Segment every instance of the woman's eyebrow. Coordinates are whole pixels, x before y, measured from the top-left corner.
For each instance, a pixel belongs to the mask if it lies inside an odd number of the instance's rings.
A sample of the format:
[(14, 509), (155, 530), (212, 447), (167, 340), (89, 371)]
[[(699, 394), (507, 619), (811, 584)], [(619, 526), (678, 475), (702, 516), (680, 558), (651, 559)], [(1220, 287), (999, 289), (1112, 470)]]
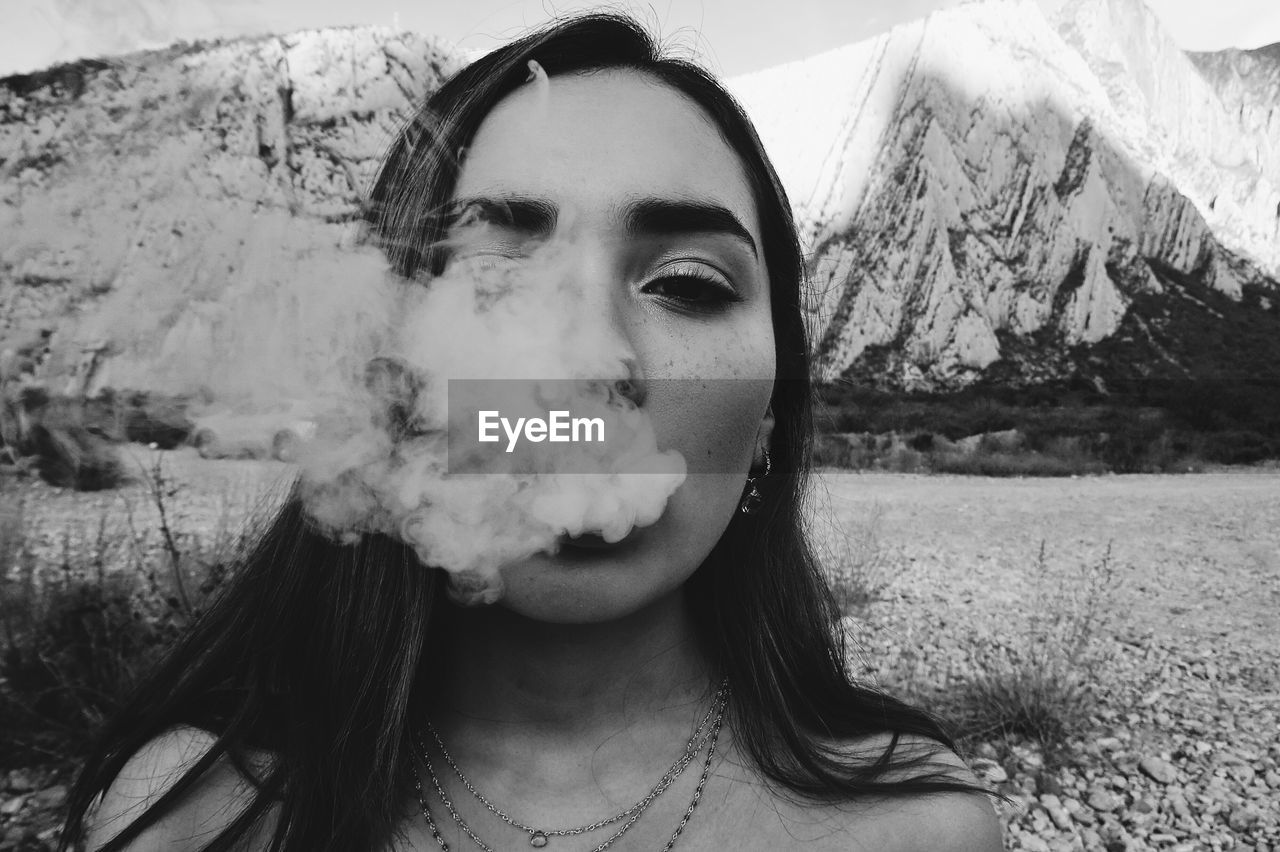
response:
[(558, 217), (558, 208), (546, 200), (522, 196), (502, 196), (498, 197), (478, 196), (455, 199), (446, 209), (445, 218), (446, 229), (480, 223), (523, 232), (536, 237), (548, 237), (554, 230)]
[(627, 205), (623, 225), (628, 233), (640, 235), (672, 235), (696, 233), (724, 234), (739, 239), (758, 259), (758, 251), (755, 241), (743, 223), (726, 207), (710, 202), (656, 198), (644, 198)]
[[(739, 218), (727, 208), (715, 202), (658, 198), (642, 198), (624, 205), (623, 228), (630, 235), (724, 234), (737, 239), (758, 259), (758, 248), (754, 239)], [(475, 223), (482, 223), (526, 233), (535, 237), (549, 237), (556, 227), (559, 211), (556, 205), (544, 199), (526, 196), (468, 196), (457, 199), (448, 206), (445, 216), (447, 229)]]

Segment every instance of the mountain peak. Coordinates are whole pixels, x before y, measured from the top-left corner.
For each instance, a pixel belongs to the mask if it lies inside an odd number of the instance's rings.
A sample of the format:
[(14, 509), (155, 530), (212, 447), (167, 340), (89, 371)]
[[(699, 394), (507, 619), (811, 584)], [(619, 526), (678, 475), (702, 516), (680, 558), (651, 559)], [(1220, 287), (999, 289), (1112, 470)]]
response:
[[(1107, 341), (1121, 340), (1137, 369), (1182, 370), (1192, 346), (1173, 346), (1170, 316), (1228, 339), (1224, 317), (1280, 316), (1280, 288), (1266, 278), (1280, 269), (1280, 159), (1271, 140), (1280, 138), (1275, 49), (1186, 56), (1139, 0), (1068, 0), (1045, 13), (1047, 0), (989, 0), (951, 8), (860, 43), (729, 81), (758, 128), (805, 230), (814, 294), (809, 306), (821, 378), (860, 376), (879, 383), (943, 387), (1009, 375), (1031, 382), (1089, 369)], [(0, 83), (0, 346), (39, 360), (32, 374), (55, 388), (90, 394), (105, 387), (272, 397), (319, 385), (308, 369), (350, 349), (347, 340), (300, 338), (300, 329), (350, 329), (344, 318), (359, 310), (356, 288), (312, 286), (358, 280), (351, 224), (382, 152), (412, 107), (460, 63), (436, 40), (379, 28), (357, 27), (221, 40), (72, 63)], [(250, 374), (270, 387), (230, 386)], [(261, 364), (300, 366), (253, 372)]]
[(163, 67), (187, 58), (214, 53), (237, 53), (252, 52), (270, 44), (294, 45), (309, 42), (352, 47), (371, 40), (383, 42), (405, 37), (429, 46), (431, 50), (443, 54), (454, 54), (458, 51), (447, 41), (438, 37), (417, 35), (380, 25), (348, 25), (297, 30), (279, 34), (250, 34), (191, 40), (177, 40), (167, 45), (59, 62), (45, 68), (0, 76), (0, 87), (20, 96), (33, 90), (53, 86), (80, 85), (86, 78), (104, 70), (126, 67)]
[[(1280, 43), (1250, 50), (1229, 49), (1221, 51), (1188, 53), (1188, 57), (1214, 91), (1228, 113), (1237, 117), (1240, 125), (1255, 142), (1258, 160), (1271, 165), (1270, 172), (1274, 184), (1280, 185), (1280, 107)], [(1280, 222), (1280, 207), (1276, 214)]]

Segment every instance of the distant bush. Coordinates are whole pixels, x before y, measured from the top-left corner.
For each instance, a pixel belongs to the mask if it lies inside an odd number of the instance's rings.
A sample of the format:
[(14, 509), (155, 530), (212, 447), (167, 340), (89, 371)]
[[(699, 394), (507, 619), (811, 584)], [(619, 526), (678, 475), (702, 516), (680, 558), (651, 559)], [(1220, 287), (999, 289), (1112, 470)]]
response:
[(83, 491), (103, 490), (117, 487), (128, 479), (116, 449), (108, 440), (76, 424), (55, 425), (37, 422), (28, 438), (28, 451), (35, 456), (35, 467), (42, 479), (53, 485)]
[(815, 440), (813, 460), (817, 467), (833, 467), (846, 470), (915, 473), (928, 471), (930, 454), (913, 448), (912, 440), (905, 440), (897, 434), (878, 435), (854, 433), (850, 434), (820, 435)]
[(92, 400), (54, 395), (38, 384), (0, 389), (5, 397), (0, 432), (10, 459), (22, 470), (33, 468), (50, 484), (80, 490), (101, 490), (115, 487), (128, 480), (114, 445), (128, 441), (152, 444), (161, 448), (172, 448), (186, 441), (191, 425), (185, 414), (185, 401), (175, 397), (156, 397), (143, 393), (119, 394), (109, 391)]
[(820, 407), (816, 413), (815, 421), (820, 432), (829, 433), (852, 433), (868, 431), (870, 427), (870, 422), (865, 412), (856, 406), (846, 406), (837, 408), (824, 409)]
[(895, 440), (885, 457), (879, 460), (878, 467), (884, 470), (902, 473), (920, 473), (929, 471), (928, 460), (929, 456)]
[(831, 467), (854, 470), (861, 469), (853, 461), (850, 442), (847, 436), (842, 434), (818, 434), (814, 440), (812, 460), (814, 465), (818, 467)]
[(1265, 460), (1280, 457), (1280, 439), (1270, 438), (1253, 430), (1228, 430), (1204, 436), (1201, 452), (1206, 460), (1230, 465), (1251, 464)]
[(190, 435), (193, 425), (186, 412), (187, 402), (183, 398), (166, 397), (142, 393), (130, 394), (124, 406), (117, 405), (116, 415), (120, 420), (123, 440), (145, 444), (152, 444), (161, 449), (172, 449), (182, 445)]
[(1061, 456), (1033, 451), (1014, 452), (980, 449), (972, 453), (941, 453), (930, 456), (929, 463), (932, 472), (991, 477), (1059, 477), (1105, 473), (1106, 468), (1102, 462), (1082, 455)]
[(907, 444), (909, 448), (918, 452), (926, 453), (934, 450), (935, 440), (934, 434), (930, 432), (922, 432), (908, 439)]
[(1157, 386), (1147, 391), (1150, 402), (1166, 409), (1176, 421), (1195, 432), (1207, 432), (1255, 428), (1269, 422), (1273, 424), (1280, 418), (1280, 387), (1274, 382), (1232, 381), (1228, 380), (1208, 381), (1203, 380), (1184, 384)]
[(933, 432), (902, 436), (892, 433), (885, 435), (859, 434), (819, 435), (815, 442), (814, 461), (818, 467), (834, 467), (846, 470), (909, 473), (938, 473), (995, 477), (1068, 476), (1106, 473), (1106, 464), (1090, 453), (1082, 440), (1062, 438), (1045, 442), (1042, 450), (1023, 450), (1024, 438), (1019, 432), (1007, 431), (991, 435), (975, 436), (955, 442)]
[(117, 442), (133, 442), (157, 446), (161, 449), (172, 449), (186, 443), (193, 425), (186, 412), (190, 401), (186, 397), (151, 393), (140, 391), (116, 391), (107, 387), (95, 398), (72, 401), (79, 409), (83, 424)]
[(1132, 382), (1104, 395), (1094, 384), (1081, 380), (1060, 385), (1029, 388), (977, 387), (949, 394), (893, 393), (846, 385), (820, 386), (818, 426), (837, 435), (874, 435), (875, 441), (833, 440), (821, 447), (820, 463), (855, 470), (918, 470), (994, 476), (1055, 476), (1097, 473), (1182, 473), (1203, 469), (1206, 463), (1240, 465), (1280, 459), (1280, 386), (1266, 381), (1228, 381)]
[(1176, 435), (1157, 422), (1123, 424), (1117, 431), (1100, 435), (1095, 445), (1095, 451), (1108, 469), (1117, 473), (1156, 473), (1185, 471), (1188, 466), (1189, 445), (1179, 441)]

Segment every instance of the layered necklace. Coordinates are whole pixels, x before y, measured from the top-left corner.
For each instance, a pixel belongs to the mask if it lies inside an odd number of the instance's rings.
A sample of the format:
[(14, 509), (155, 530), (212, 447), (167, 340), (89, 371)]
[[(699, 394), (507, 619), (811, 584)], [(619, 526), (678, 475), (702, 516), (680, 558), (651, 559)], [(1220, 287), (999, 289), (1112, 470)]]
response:
[[(545, 848), (553, 837), (568, 837), (584, 834), (622, 822), (621, 826), (591, 852), (604, 852), (636, 823), (652, 803), (667, 790), (705, 749), (702, 772), (689, 804), (661, 852), (670, 852), (696, 809), (710, 772), (729, 697), (728, 679), (722, 683), (706, 713), (698, 723), (681, 754), (643, 798), (625, 810), (593, 823), (570, 828), (552, 829), (541, 828), (521, 822), (499, 808), (477, 790), (451, 756), (434, 726), (427, 722), (425, 728), (442, 758), (465, 789), (491, 813), (509, 826), (527, 834), (530, 847)], [(484, 852), (495, 852), (475, 832), (457, 811), (436, 774), (426, 740), (420, 731), (413, 735), (419, 757), (442, 805), (461, 831)], [(450, 847), (441, 834), (432, 816), (418, 771), (413, 771), (413, 779), (419, 805), (431, 833), (443, 852), (450, 852)]]

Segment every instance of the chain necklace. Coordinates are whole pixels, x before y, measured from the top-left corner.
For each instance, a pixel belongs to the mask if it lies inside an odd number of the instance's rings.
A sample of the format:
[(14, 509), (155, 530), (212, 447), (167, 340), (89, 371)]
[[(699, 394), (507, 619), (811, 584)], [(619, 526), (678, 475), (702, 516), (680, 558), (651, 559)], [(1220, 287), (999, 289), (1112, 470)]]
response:
[[(530, 845), (541, 848), (547, 845), (550, 836), (569, 836), (583, 833), (612, 824), (630, 815), (626, 823), (592, 852), (603, 852), (631, 828), (651, 803), (667, 789), (706, 745), (707, 752), (700, 778), (685, 812), (661, 852), (670, 852), (696, 809), (710, 772), (729, 697), (727, 678), (719, 690), (708, 714), (698, 725), (684, 753), (643, 800), (622, 813), (603, 821), (579, 828), (554, 831), (543, 831), (518, 823), (492, 805), (475, 790), (450, 760), (451, 765), (469, 790), (493, 812), (509, 824), (530, 834)], [(483, 852), (495, 851), (479, 838), (456, 810), (435, 773), (422, 737), (415, 734), (419, 755), (442, 803), (456, 824)], [(415, 770), (413, 780), (418, 802), (432, 836), (444, 852), (450, 852), (450, 847), (441, 834), (431, 814), (419, 775)], [(699, 734), (714, 709), (715, 716), (710, 732), (699, 740)]]
[[(697, 786), (685, 811), (670, 838), (660, 852), (671, 852), (697, 807), (710, 772), (716, 745), (723, 721), (723, 710), (717, 717), (710, 735), (707, 754)], [(431, 833), (443, 852), (450, 852), (450, 847), (438, 830), (426, 801), (420, 779), (415, 771), (414, 782), (420, 807)], [(437, 786), (437, 791), (451, 816), (465, 834), (485, 852), (494, 852), (470, 828), (452, 806), (453, 805)], [(602, 852), (621, 836), (641, 815), (636, 813), (622, 829), (596, 848), (593, 852)]]
[[(551, 837), (573, 836), (594, 831), (622, 820), (638, 811), (642, 811), (668, 787), (686, 769), (701, 750), (705, 740), (704, 731), (712, 721), (712, 716), (723, 701), (728, 689), (727, 679), (721, 685), (707, 711), (694, 729), (682, 753), (646, 797), (622, 812), (592, 824), (568, 829), (544, 830), (520, 822), (496, 807), (472, 785), (449, 753), (434, 726), (428, 720), (426, 727), (443, 759), (467, 791), (497, 817), (509, 825), (529, 835), (531, 845), (538, 849), (545, 846)], [(419, 740), (419, 749), (426, 753)]]

